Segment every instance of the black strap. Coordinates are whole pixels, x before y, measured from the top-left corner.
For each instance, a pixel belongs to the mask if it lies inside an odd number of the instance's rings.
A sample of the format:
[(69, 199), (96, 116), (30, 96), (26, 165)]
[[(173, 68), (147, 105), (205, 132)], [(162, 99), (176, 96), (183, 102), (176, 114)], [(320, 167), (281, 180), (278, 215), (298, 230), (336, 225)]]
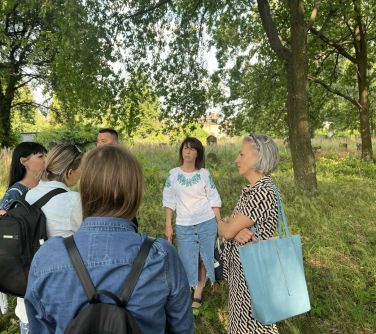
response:
[(94, 301), (97, 294), (94, 286), (89, 274), (80, 254), (72, 235), (64, 239), (64, 243), (68, 253), (71, 261), (79, 278), (87, 296), (90, 301)]
[(44, 206), (51, 198), (59, 194), (67, 192), (67, 190), (60, 188), (56, 188), (47, 193), (43, 196), (37, 201), (32, 205), (34, 205), (40, 208)]
[(100, 296), (100, 295), (104, 295), (111, 299), (120, 307), (124, 307), (125, 306), (124, 303), (122, 303), (118, 296), (109, 291), (105, 290), (101, 290), (97, 291), (94, 299), (98, 301)]
[(139, 277), (141, 273), (146, 259), (153, 244), (155, 239), (150, 237), (146, 237), (140, 249), (140, 250), (135, 259), (130, 273), (127, 278), (127, 279), (124, 283), (121, 296), (121, 301), (126, 304), (127, 304), (131, 296), (136, 284)]
[(135, 217), (131, 220), (132, 222), (135, 226), (136, 228), (136, 232), (138, 232), (138, 227), (139, 225), (137, 217)]
[[(96, 291), (93, 283), (87, 270), (74, 240), (73, 235), (64, 239), (64, 243), (70, 258), (87, 296), (90, 301), (94, 301), (101, 294), (107, 295), (104, 290)], [(125, 306), (131, 296), (137, 281), (142, 271), (146, 259), (149, 253), (151, 247), (155, 240), (154, 238), (146, 237), (135, 259), (130, 272), (124, 284), (120, 300)], [(112, 296), (109, 296), (113, 299), (118, 303)]]

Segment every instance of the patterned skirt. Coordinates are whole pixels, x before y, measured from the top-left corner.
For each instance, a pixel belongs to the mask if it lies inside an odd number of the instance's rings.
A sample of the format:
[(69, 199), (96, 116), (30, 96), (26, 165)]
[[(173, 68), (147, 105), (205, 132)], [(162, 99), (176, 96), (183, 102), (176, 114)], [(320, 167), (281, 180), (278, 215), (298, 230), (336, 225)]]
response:
[(251, 306), (251, 298), (245, 280), (236, 243), (231, 241), (226, 241), (222, 257), (224, 265), (224, 277), (227, 281), (229, 285), (228, 313), (229, 315), (227, 332), (230, 334), (278, 334), (278, 330), (276, 325), (264, 325), (252, 317)]

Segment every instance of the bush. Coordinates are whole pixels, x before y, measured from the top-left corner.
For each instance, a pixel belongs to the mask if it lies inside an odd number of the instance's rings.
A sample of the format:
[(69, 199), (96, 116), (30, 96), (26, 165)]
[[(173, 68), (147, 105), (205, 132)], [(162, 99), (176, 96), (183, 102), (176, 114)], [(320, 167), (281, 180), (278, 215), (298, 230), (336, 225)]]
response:
[(55, 144), (60, 142), (76, 144), (80, 146), (87, 146), (87, 145), (95, 142), (96, 140), (98, 129), (94, 127), (86, 125), (77, 124), (71, 127), (69, 126), (63, 126), (58, 128), (45, 130), (37, 134), (34, 139), (35, 141), (40, 143), (49, 148)]

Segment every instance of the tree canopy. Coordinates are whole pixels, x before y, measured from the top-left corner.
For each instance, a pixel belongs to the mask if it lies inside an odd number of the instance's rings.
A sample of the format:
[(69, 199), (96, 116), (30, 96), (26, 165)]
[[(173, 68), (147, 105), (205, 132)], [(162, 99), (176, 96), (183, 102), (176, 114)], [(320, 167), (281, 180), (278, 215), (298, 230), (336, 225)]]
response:
[[(358, 128), (361, 135), (363, 158), (372, 159), (372, 146), (370, 138), (374, 110), (370, 102), (373, 83), (375, 5), (361, 0), (350, 0), (342, 2), (260, 0), (256, 1), (198, 0), (138, 0), (127, 2), (121, 0), (103, 1), (94, 0), (22, 1), (7, 0), (0, 7), (0, 144), (9, 145), (11, 109), (37, 105), (32, 99), (22, 99), (19, 90), (32, 84), (42, 85), (47, 93), (58, 101), (56, 117), (65, 123), (72, 124), (79, 119), (92, 120), (96, 123), (103, 121), (120, 129), (128, 137), (132, 137), (137, 131), (145, 136), (152, 131), (152, 124), (148, 120), (160, 118), (186, 127), (210, 110), (220, 110), (224, 115), (224, 126), (231, 135), (246, 132), (265, 132), (289, 138), (296, 179), (303, 189), (316, 189), (315, 162), (310, 142), (316, 128), (321, 127), (323, 121), (334, 121), (337, 127), (351, 129)], [(212, 71), (208, 71), (208, 53), (215, 54), (216, 67)]]
[(36, 105), (36, 101), (23, 101), (16, 98), (18, 93), (24, 86), (39, 85), (43, 86), (46, 94), (56, 94), (66, 107), (67, 113), (79, 107), (94, 114), (97, 110), (106, 109), (111, 102), (117, 87), (118, 77), (112, 68), (110, 62), (116, 59), (114, 54), (109, 31), (106, 26), (103, 15), (107, 8), (96, 1), (62, 0), (4, 0), (0, 7), (0, 146), (9, 146), (11, 126), (10, 121), (12, 108), (19, 108), (28, 105)]

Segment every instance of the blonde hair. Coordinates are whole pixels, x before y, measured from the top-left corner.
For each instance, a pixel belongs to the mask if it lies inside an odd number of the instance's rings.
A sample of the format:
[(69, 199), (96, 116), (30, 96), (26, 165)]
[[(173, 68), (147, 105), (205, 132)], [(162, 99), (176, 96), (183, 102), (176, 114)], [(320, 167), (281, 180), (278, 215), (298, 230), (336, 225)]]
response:
[(45, 167), (41, 177), (45, 181), (55, 181), (66, 182), (67, 173), (68, 173), (70, 169), (75, 170), (79, 167), (82, 159), (83, 154), (81, 150), (75, 145), (71, 144), (57, 144), (47, 153)]
[(84, 218), (91, 216), (107, 216), (131, 219), (135, 217), (142, 200), (144, 191), (144, 178), (142, 168), (140, 164), (130, 151), (121, 146), (103, 146), (90, 151), (85, 158), (82, 171), (80, 186), (81, 199)]

